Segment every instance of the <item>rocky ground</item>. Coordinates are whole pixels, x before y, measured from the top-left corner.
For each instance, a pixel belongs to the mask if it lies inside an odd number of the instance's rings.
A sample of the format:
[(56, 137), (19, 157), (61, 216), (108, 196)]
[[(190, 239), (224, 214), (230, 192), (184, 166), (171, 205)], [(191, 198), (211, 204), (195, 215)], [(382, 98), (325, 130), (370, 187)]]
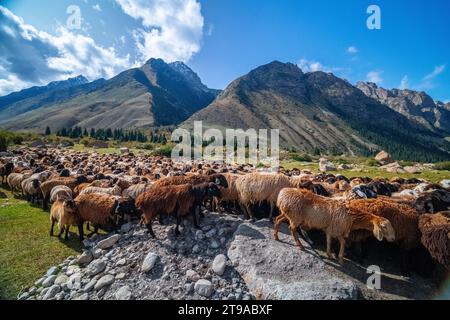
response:
[[(384, 288), (380, 291), (368, 290), (365, 282), (368, 276), (365, 267), (347, 260), (343, 267), (325, 258), (321, 245), (313, 248), (304, 242), (308, 249), (302, 252), (293, 245), (292, 238), (285, 225), (280, 234), (281, 242), (273, 241), (271, 222), (264, 220), (254, 223), (245, 222), (234, 216), (208, 213), (202, 221), (201, 230), (194, 229), (189, 218), (184, 223), (181, 236), (175, 237), (173, 221), (162, 226), (155, 222), (154, 228), (159, 240), (152, 239), (145, 228), (135, 223), (124, 225), (120, 233), (103, 237), (95, 236), (84, 242), (86, 250), (80, 257), (68, 257), (62, 264), (53, 267), (29, 289), (20, 295), (20, 300), (80, 300), (117, 299), (121, 300), (138, 299), (204, 299), (227, 300), (278, 299), (386, 299), (423, 298), (430, 297), (435, 289), (431, 281), (415, 276), (410, 278), (400, 277), (394, 269), (391, 274), (383, 273)], [(391, 262), (384, 257), (381, 265)], [(417, 292), (417, 286), (422, 290)]]

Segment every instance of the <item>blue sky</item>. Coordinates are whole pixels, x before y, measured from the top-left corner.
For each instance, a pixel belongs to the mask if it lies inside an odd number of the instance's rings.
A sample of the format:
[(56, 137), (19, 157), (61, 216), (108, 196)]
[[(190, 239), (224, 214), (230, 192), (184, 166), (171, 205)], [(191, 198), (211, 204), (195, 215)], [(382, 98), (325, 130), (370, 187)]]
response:
[[(275, 60), (296, 63), (307, 71), (324, 70), (345, 78), (354, 83), (361, 80), (371, 80), (386, 88), (400, 87), (426, 91), (436, 100), (450, 101), (450, 2), (445, 0), (423, 1), (389, 0), (344, 0), (340, 1), (312, 0), (133, 0), (3, 0), (0, 4), (4, 9), (0, 11), (0, 94), (31, 85), (65, 78), (81, 73), (91, 79), (111, 76), (127, 68), (136, 66), (151, 57), (160, 57), (166, 60), (183, 60), (195, 70), (209, 87), (223, 88), (231, 81), (259, 65)], [(366, 27), (367, 9), (373, 3), (381, 8), (381, 30), (370, 30)], [(67, 30), (67, 6), (77, 4), (81, 10), (81, 29)], [(34, 26), (27, 38), (22, 35), (28, 26)]]

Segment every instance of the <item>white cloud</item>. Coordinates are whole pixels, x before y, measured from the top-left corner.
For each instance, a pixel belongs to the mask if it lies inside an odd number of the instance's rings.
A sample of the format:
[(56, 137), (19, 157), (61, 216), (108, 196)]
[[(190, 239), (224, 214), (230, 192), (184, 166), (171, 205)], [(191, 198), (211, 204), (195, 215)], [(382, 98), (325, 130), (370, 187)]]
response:
[(407, 75), (406, 75), (402, 78), (399, 88), (400, 89), (402, 90), (409, 89), (409, 79)]
[(92, 6), (93, 9), (97, 11), (101, 12), (102, 10), (99, 4), (96, 4)]
[(178, 60), (186, 62), (196, 53), (200, 50), (203, 33), (204, 21), (201, 11), (201, 4), (196, 0), (115, 0), (120, 6), (125, 13), (133, 18), (142, 22), (142, 28), (133, 31), (134, 38), (138, 50), (140, 54), (140, 61), (142, 62), (150, 58), (162, 58), (168, 62), (172, 62)]
[(378, 85), (382, 83), (383, 81), (382, 74), (385, 72), (383, 71), (370, 71), (367, 75), (367, 81), (370, 82), (374, 83)]
[(415, 88), (415, 89), (420, 90), (428, 90), (432, 89), (436, 87), (436, 85), (434, 82), (435, 78), (439, 75), (445, 71), (446, 66), (445, 64), (443, 65), (436, 66), (432, 72), (424, 76), (420, 84), (418, 84)]
[(428, 81), (433, 79), (443, 72), (445, 70), (446, 66), (445, 63), (444, 65), (436, 66), (432, 72), (426, 75), (423, 79), (423, 81)]
[(79, 75), (83, 75), (91, 80), (101, 77), (109, 78), (129, 67), (130, 67), (129, 56), (119, 57), (113, 48), (105, 48), (99, 45), (91, 38), (85, 35), (73, 33), (61, 25), (57, 27), (55, 36), (37, 29), (31, 25), (25, 23), (23, 19), (15, 15), (7, 9), (0, 5), (0, 37), (2, 41), (0, 47), (0, 94), (4, 94), (34, 85), (44, 85), (51, 81), (60, 80)]
[(347, 48), (347, 53), (353, 54), (357, 54), (359, 51), (355, 46), (351, 46)]
[(320, 71), (327, 72), (331, 72), (331, 69), (326, 67), (319, 62), (318, 61), (303, 59), (301, 59), (297, 64), (300, 69), (304, 72), (306, 73), (309, 72), (315, 72)]

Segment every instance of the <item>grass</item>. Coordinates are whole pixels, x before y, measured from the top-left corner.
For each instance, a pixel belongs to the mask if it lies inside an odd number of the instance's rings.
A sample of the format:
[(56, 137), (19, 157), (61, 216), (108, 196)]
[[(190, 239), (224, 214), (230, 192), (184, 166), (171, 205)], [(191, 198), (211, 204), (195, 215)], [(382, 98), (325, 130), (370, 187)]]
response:
[[(339, 170), (333, 173), (338, 173), (348, 177), (366, 176), (372, 178), (378, 177), (385, 178), (401, 177), (407, 179), (416, 177), (414, 178), (424, 179), (432, 182), (437, 183), (445, 179), (450, 179), (450, 171), (440, 170), (427, 170), (419, 174), (399, 173), (391, 173), (384, 170), (376, 167), (362, 166), (362, 171), (343, 170)], [(295, 168), (300, 169), (308, 169), (318, 174), (319, 169), (319, 165), (316, 163), (310, 163), (291, 161), (284, 161), (280, 164), (286, 169), (291, 170)]]
[(22, 288), (29, 287), (47, 271), (49, 267), (59, 264), (68, 257), (77, 255), (82, 252), (82, 246), (78, 239), (77, 234), (69, 234), (70, 239), (66, 242), (62, 241), (55, 237), (49, 237), (49, 231), (50, 227), (49, 214), (21, 199), (14, 198), (8, 190), (0, 187), (0, 282), (0, 299), (16, 299)]

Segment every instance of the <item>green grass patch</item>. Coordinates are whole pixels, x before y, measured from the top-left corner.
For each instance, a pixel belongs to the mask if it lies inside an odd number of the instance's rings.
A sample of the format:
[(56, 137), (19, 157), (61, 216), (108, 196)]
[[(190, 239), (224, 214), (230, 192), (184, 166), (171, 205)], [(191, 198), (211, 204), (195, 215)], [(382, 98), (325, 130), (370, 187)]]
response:
[[(9, 191), (1, 187), (0, 189), (0, 299), (15, 299), (22, 288), (29, 287), (47, 271), (49, 267), (60, 263), (70, 256), (75, 256), (82, 252), (82, 244), (78, 241), (77, 227), (72, 227), (69, 241), (66, 242), (49, 236), (50, 224), (49, 214), (40, 208), (33, 206), (22, 200), (13, 198)], [(54, 230), (57, 234), (57, 226)]]

